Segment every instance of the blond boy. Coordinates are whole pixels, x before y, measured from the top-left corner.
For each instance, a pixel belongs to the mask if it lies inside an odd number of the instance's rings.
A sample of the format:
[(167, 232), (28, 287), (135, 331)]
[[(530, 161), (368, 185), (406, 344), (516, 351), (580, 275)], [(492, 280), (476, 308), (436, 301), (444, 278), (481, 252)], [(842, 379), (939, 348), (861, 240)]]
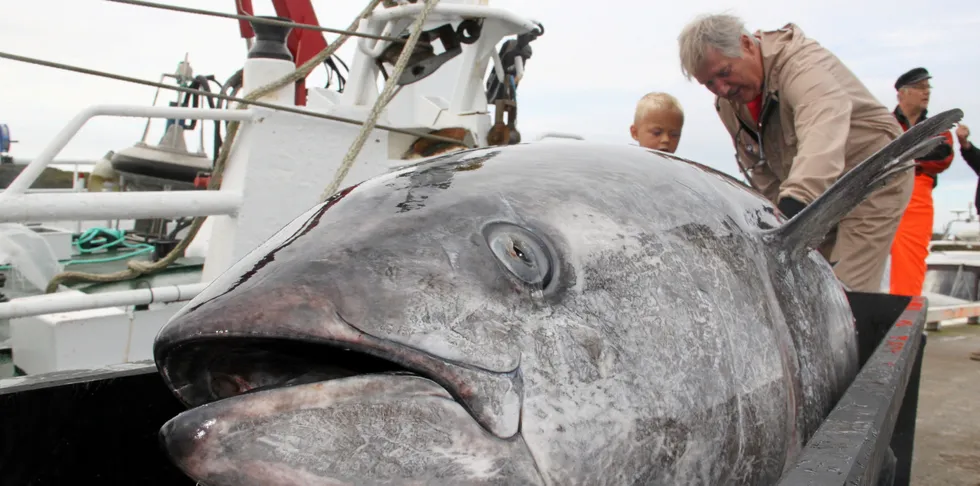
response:
[(672, 153), (676, 151), (681, 135), (684, 119), (684, 113), (677, 99), (669, 94), (661, 92), (653, 92), (642, 97), (637, 104), (633, 123), (630, 127), (632, 138), (638, 142), (641, 147)]

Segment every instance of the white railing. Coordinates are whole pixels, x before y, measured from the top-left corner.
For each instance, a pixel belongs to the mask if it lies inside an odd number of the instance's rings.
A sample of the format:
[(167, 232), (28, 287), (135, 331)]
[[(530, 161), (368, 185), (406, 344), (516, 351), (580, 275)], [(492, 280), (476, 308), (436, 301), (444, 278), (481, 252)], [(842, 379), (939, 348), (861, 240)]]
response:
[[(52, 161), (52, 164), (57, 165), (62, 165), (67, 166), (71, 165), (76, 166), (93, 166), (97, 164), (99, 160), (95, 159), (61, 159)], [(13, 157), (11, 162), (15, 165), (27, 165), (32, 161), (30, 160), (18, 157)]]
[[(24, 191), (25, 194), (43, 193), (48, 194), (57, 194), (85, 192), (87, 188), (86, 180), (79, 177), (81, 166), (93, 167), (99, 162), (92, 160), (53, 160), (48, 166), (67, 166), (71, 167), (72, 177), (72, 188), (30, 188)], [(25, 160), (14, 158), (13, 164), (25, 166), (29, 164), (31, 160)], [(81, 232), (83, 225), (81, 219), (74, 222), (76, 232)], [(6, 187), (0, 190), (0, 196), (6, 191)], [(119, 223), (117, 219), (114, 226), (118, 227)]]
[(112, 192), (51, 194), (22, 194), (10, 197), (0, 194), (0, 222), (45, 222), (71, 220), (97, 220), (186, 217), (190, 216), (235, 215), (244, 198), (238, 192), (218, 190), (213, 191), (152, 191), (125, 193)]
[(208, 286), (208, 282), (183, 285), (172, 285), (123, 291), (88, 294), (77, 292), (70, 292), (23, 297), (0, 304), (0, 319), (19, 318), (45, 314), (111, 307), (187, 301), (195, 297)]
[(55, 194), (31, 193), (27, 191), (53, 159), (91, 118), (98, 116), (114, 116), (152, 118), (194, 119), (251, 122), (256, 114), (251, 110), (213, 109), (116, 105), (97, 105), (86, 109), (75, 116), (0, 195), (0, 222), (9, 222), (152, 218), (221, 215), (235, 215), (242, 202), (241, 192), (227, 190), (207, 191), (146, 191), (127, 193), (116, 192)]
[[(71, 193), (80, 192), (81, 188), (30, 188), (23, 193), (30, 194), (46, 194), (67, 193)], [(4, 193), (6, 189), (0, 189), (0, 194)]]
[[(532, 19), (522, 17), (506, 9), (481, 5), (476, 5), (441, 3), (434, 7), (429, 17), (431, 19), (449, 18), (453, 19), (464, 18), (480, 18), (499, 21), (513, 29), (524, 32), (537, 28), (537, 23)], [(390, 22), (401, 20), (407, 23), (413, 21), (425, 6), (420, 3), (402, 5), (373, 12), (366, 20), (366, 25), (362, 27), (361, 31), (381, 36), (381, 29)], [(360, 51), (371, 58), (376, 58), (380, 56), (388, 43), (364, 37), (359, 37), (357, 46)]]
[(23, 193), (41, 174), (54, 158), (89, 120), (97, 116), (115, 116), (149, 118), (194, 119), (251, 122), (255, 114), (250, 110), (225, 110), (172, 107), (153, 107), (134, 105), (95, 105), (87, 108), (75, 116), (19, 175), (7, 188), (7, 193)]
[[(251, 122), (255, 119), (255, 111), (248, 109), (244, 110), (114, 105), (98, 105), (83, 110), (66, 125), (35, 159), (30, 162), (0, 196), (0, 222), (21, 222), (158, 218), (221, 215), (236, 216), (243, 202), (242, 192), (232, 189), (201, 191), (151, 191), (129, 192), (89, 192), (31, 190), (30, 187), (57, 155), (89, 120), (97, 116), (114, 116), (150, 118), (190, 119)], [(0, 318), (15, 318), (52, 313), (109, 307), (184, 301), (194, 297), (208, 285), (201, 283), (92, 294), (69, 292), (19, 298), (0, 304)]]

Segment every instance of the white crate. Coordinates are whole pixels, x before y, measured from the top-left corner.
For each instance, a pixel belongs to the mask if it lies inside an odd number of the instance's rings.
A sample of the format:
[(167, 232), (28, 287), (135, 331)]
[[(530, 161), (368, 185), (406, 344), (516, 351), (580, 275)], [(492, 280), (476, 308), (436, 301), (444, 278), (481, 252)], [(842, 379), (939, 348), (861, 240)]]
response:
[(52, 249), (56, 257), (59, 261), (63, 261), (71, 259), (73, 253), (72, 249), (73, 233), (59, 228), (52, 227), (41, 225), (28, 225), (26, 226), (45, 239)]
[[(89, 369), (153, 359), (152, 349), (155, 337), (172, 316), (186, 303), (182, 302), (170, 304), (153, 304), (149, 310), (138, 311), (131, 317), (124, 306), (55, 313), (10, 320), (10, 344), (13, 356), (13, 363), (27, 374), (37, 374), (68, 370)], [(80, 293), (73, 290), (63, 292)]]

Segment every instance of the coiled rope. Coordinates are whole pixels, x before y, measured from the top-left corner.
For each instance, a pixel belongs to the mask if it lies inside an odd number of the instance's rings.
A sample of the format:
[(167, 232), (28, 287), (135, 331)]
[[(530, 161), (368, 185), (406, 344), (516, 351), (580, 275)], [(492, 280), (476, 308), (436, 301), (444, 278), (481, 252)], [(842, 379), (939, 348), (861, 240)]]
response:
[[(87, 257), (60, 261), (64, 266), (73, 265), (107, 263), (131, 258), (138, 255), (151, 252), (155, 249), (153, 245), (142, 243), (131, 243), (125, 240), (125, 231), (103, 227), (96, 227), (88, 230), (77, 237), (72, 244), (80, 255), (90, 255), (117, 247), (129, 248), (133, 251), (102, 258), (93, 258)], [(10, 270), (13, 266), (9, 264), (0, 265), (0, 270)]]

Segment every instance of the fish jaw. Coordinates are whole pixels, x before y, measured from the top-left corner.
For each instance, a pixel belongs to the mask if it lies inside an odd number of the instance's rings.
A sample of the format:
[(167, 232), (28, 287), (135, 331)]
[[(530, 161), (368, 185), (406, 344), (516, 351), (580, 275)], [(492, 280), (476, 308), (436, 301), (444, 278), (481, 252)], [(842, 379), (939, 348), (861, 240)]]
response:
[(387, 484), (544, 484), (522, 436), (502, 440), (485, 431), (443, 387), (423, 377), (395, 374), (372, 374), (253, 392), (220, 400), (184, 412), (167, 422), (160, 431), (161, 442), (173, 462), (188, 476), (209, 486)]
[[(277, 386), (292, 380), (318, 381), (382, 371), (406, 371), (432, 379), (451, 392), (480, 425), (497, 437), (508, 438), (519, 433), (523, 406), (523, 378), (520, 367), (501, 373), (457, 362), (364, 332), (341, 317), (330, 301), (319, 298), (313, 293), (290, 288), (283, 291), (272, 291), (260, 296), (246, 294), (230, 297), (223, 307), (205, 307), (175, 317), (161, 333), (155, 344), (155, 359), (166, 383), (188, 407), (195, 407), (230, 395), (216, 396), (208, 392), (209, 383), (218, 372), (241, 385), (230, 394), (238, 394), (264, 387)], [(250, 354), (238, 355), (241, 349), (250, 349)], [(263, 326), (264, 319), (276, 324)], [(296, 354), (299, 348), (306, 348), (307, 352)]]

